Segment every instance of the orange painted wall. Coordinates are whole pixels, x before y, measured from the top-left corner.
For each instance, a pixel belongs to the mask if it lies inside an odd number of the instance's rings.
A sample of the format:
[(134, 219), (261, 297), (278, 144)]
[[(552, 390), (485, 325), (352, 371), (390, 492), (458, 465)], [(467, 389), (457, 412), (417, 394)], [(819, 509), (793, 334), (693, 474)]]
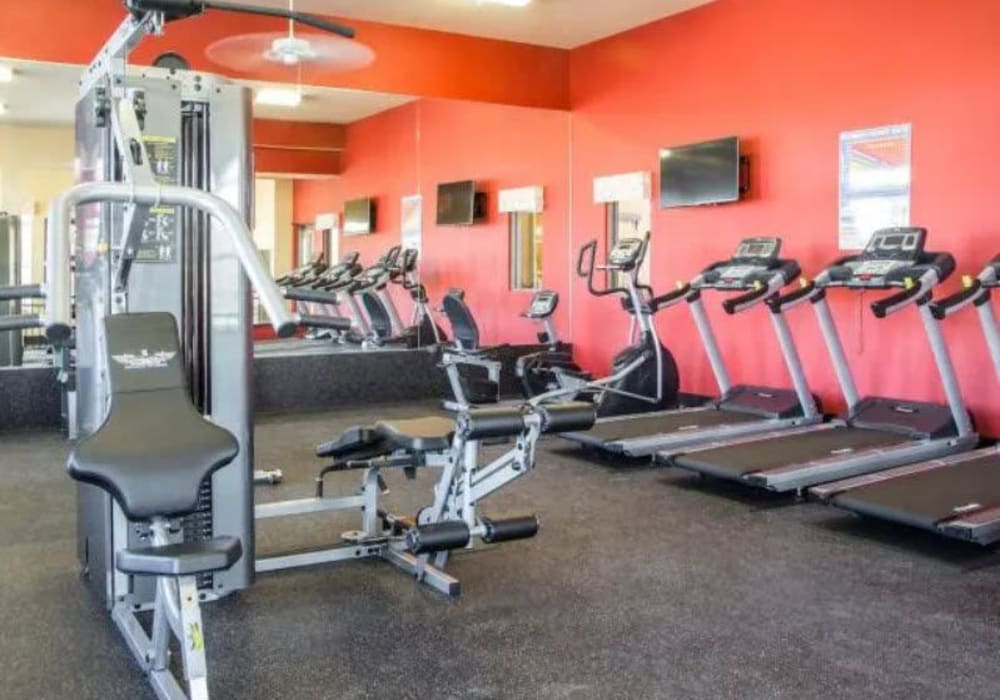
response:
[[(572, 220), (578, 233), (603, 229), (603, 212), (588, 201), (593, 176), (631, 170), (655, 171), (660, 147), (734, 134), (741, 136), (755, 172), (752, 197), (741, 205), (653, 212), (653, 278), (660, 289), (693, 275), (709, 261), (727, 256), (741, 237), (766, 233), (784, 236), (787, 254), (800, 259), (806, 271), (814, 274), (837, 255), (838, 139), (840, 131), (909, 122), (914, 126), (912, 223), (929, 227), (931, 247), (953, 251), (962, 271), (975, 272), (1000, 249), (1000, 217), (995, 202), (1000, 186), (1000, 94), (998, 90), (1000, 3), (990, 0), (892, 2), (888, 0), (844, 0), (824, 3), (795, 0), (722, 0), (574, 51), (571, 58), (574, 186), (578, 194)], [(939, 400), (943, 398), (917, 315), (913, 310), (878, 322), (866, 308), (876, 294), (863, 297), (843, 292), (830, 295), (862, 392)], [(773, 383), (785, 382), (777, 347), (763, 312), (729, 320), (712, 304), (720, 339), (736, 381)], [(1000, 433), (998, 391), (974, 313), (948, 320), (946, 331), (969, 403), (986, 428)], [(679, 360), (685, 390), (708, 393), (715, 387), (686, 311), (667, 310), (658, 325)], [(584, 301), (578, 284), (574, 338), (587, 365), (603, 366), (612, 354), (608, 328), (625, 326), (612, 304)], [(792, 319), (814, 388), (835, 405), (838, 390), (811, 310), (797, 309)]]
[[(335, 180), (297, 182), (295, 190), (295, 220), (310, 221), (320, 212), (342, 211), (343, 201), (357, 197), (377, 197), (377, 234), (370, 236), (341, 238), (341, 252), (356, 248), (368, 262), (399, 241), (401, 197), (418, 193), (424, 196), (422, 274), (432, 298), (438, 300), (449, 287), (463, 287), (478, 319), (484, 343), (533, 342), (535, 328), (517, 316), (526, 307), (530, 294), (508, 290), (508, 218), (497, 213), (497, 192), (503, 188), (544, 185), (546, 200), (543, 261), (546, 286), (564, 290), (568, 283), (568, 217), (570, 197), (568, 186), (568, 114), (563, 112), (425, 99), (348, 126), (343, 175)], [(436, 189), (440, 182), (475, 178), (488, 193), (490, 214), (487, 222), (471, 227), (437, 227), (435, 223)], [(557, 320), (562, 330), (568, 329), (568, 299)]]
[[(568, 51), (370, 22), (351, 21), (359, 40), (376, 51), (376, 62), (364, 69), (343, 74), (306, 70), (302, 77), (305, 83), (433, 97), (462, 99), (553, 108), (568, 107)], [(121, 0), (32, 0), (28, 2), (4, 2), (0, 24), (0, 56), (81, 64), (88, 64), (125, 15)], [(172, 50), (184, 54), (197, 70), (226, 73), (205, 59), (205, 48), (218, 39), (245, 33), (284, 31), (287, 25), (280, 20), (209, 11), (206, 15), (169, 24), (165, 38), (147, 38), (134, 54), (134, 63), (147, 64), (163, 51)], [(297, 75), (289, 69), (279, 68), (236, 76), (294, 83)]]

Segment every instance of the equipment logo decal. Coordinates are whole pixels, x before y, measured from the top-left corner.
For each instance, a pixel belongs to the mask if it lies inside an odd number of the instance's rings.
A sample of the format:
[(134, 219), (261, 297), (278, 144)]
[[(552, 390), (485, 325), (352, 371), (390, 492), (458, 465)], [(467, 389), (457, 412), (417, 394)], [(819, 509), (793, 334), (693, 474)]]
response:
[(171, 360), (176, 356), (176, 352), (159, 351), (152, 354), (148, 349), (142, 349), (139, 354), (126, 353), (112, 356), (115, 362), (116, 362), (127, 370), (152, 369), (166, 368)]

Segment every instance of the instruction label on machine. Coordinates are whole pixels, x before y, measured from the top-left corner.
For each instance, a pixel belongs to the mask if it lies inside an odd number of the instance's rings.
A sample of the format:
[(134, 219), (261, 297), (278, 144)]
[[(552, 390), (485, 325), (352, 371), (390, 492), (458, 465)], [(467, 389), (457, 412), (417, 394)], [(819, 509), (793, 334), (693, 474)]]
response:
[[(179, 225), (177, 208), (172, 206), (161, 206), (152, 208), (146, 222), (136, 253), (136, 263), (173, 263), (177, 258)], [(150, 168), (157, 183), (163, 185), (175, 185), (179, 183), (178, 166), (178, 147), (177, 138), (145, 135), (143, 139)]]

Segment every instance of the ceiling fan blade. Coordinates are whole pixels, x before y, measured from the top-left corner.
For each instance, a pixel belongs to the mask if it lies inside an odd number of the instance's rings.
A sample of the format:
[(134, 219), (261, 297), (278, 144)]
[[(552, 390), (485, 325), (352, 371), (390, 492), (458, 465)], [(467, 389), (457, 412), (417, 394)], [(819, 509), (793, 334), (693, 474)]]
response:
[(294, 40), (290, 40), (288, 33), (275, 33), (246, 34), (222, 39), (211, 44), (206, 50), (206, 55), (211, 62), (237, 73), (252, 74), (256, 77), (286, 78), (299, 72), (300, 68), (304, 72), (346, 72), (361, 69), (371, 64), (375, 58), (374, 52), (368, 47), (356, 41), (329, 34), (297, 33)]

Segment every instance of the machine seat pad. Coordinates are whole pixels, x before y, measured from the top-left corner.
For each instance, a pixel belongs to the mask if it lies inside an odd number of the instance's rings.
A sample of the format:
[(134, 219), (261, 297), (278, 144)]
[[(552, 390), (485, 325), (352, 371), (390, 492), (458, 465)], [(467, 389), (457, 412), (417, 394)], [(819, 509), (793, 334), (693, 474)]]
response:
[(402, 449), (415, 452), (435, 452), (450, 449), (455, 433), (456, 427), (454, 421), (443, 417), (432, 416), (423, 418), (400, 420), (389, 420), (379, 421), (376, 425), (376, 429), (379, 435), (387, 440), (394, 449)]
[(119, 571), (128, 574), (167, 576), (186, 576), (225, 570), (233, 566), (242, 554), (241, 541), (235, 537), (224, 536), (207, 540), (120, 550), (116, 553), (116, 566)]
[(359, 451), (367, 451), (384, 441), (373, 426), (360, 426), (347, 429), (338, 439), (319, 445), (316, 449), (316, 457), (337, 459), (353, 457)]
[(80, 443), (70, 456), (68, 468), (72, 478), (101, 487), (113, 495), (130, 520), (147, 520), (154, 516), (186, 515), (197, 508), (200, 486), (209, 474), (232, 461), (238, 453), (238, 444), (232, 434), (208, 421), (194, 408), (184, 389), (163, 390), (116, 395), (110, 414), (102, 427), (89, 438)]

